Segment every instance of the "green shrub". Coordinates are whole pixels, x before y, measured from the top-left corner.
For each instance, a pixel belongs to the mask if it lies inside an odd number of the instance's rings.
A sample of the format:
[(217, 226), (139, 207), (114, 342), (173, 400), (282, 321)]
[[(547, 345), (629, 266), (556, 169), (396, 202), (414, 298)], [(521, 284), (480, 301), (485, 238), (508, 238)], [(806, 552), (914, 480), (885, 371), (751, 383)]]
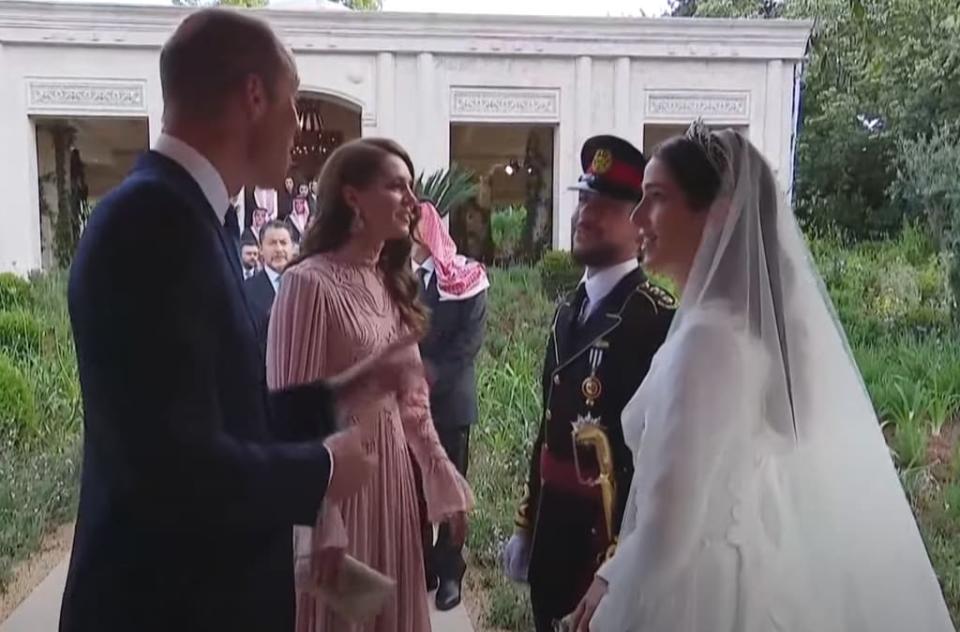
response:
[(583, 275), (583, 268), (574, 261), (570, 253), (565, 251), (547, 251), (539, 264), (539, 271), (542, 289), (546, 296), (553, 300), (558, 299), (576, 288)]
[(939, 240), (942, 248), (951, 255), (950, 283), (954, 300), (960, 295), (960, 180), (957, 176), (960, 163), (960, 124), (947, 123), (934, 130), (932, 134), (901, 140), (898, 149), (898, 177), (890, 186), (890, 196), (897, 198), (915, 215), (926, 219), (931, 234)]
[(33, 391), (30, 384), (24, 376), (9, 359), (0, 354), (0, 436), (8, 438), (17, 438), (34, 431), (37, 426), (37, 415), (36, 404)]
[(0, 446), (0, 551), (0, 595), (4, 592), (16, 564), (32, 555), (40, 546), (43, 536), (52, 529), (75, 518), (79, 484), (81, 441), (78, 432), (39, 444), (21, 444), (5, 451)]
[(0, 311), (0, 351), (12, 358), (22, 362), (38, 356), (41, 350), (43, 337), (43, 329), (36, 319), (29, 313), (25, 311)]
[(31, 288), (29, 282), (12, 273), (0, 273), (0, 311), (26, 308), (30, 305), (31, 299)]
[[(79, 485), (81, 397), (66, 302), (67, 273), (63, 271), (51, 271), (31, 276), (29, 302), (19, 309), (43, 326), (43, 345), (33, 357), (16, 363), (0, 354), (0, 593), (3, 593), (13, 567), (36, 551), (45, 533), (74, 518)], [(27, 347), (36, 347), (36, 333), (26, 333)], [(24, 329), (33, 332), (36, 328), (26, 325)]]
[(502, 574), (498, 559), (501, 548), (514, 530), (514, 518), (527, 476), (532, 442), (540, 420), (540, 375), (554, 304), (543, 291), (536, 269), (524, 266), (491, 269), (491, 286), (488, 297), (491, 325), (478, 361), (477, 382), (481, 423), (474, 430), (470, 480), (477, 498), (477, 507), (471, 518), (470, 549), (472, 565), (481, 577), (482, 588), (489, 600), (482, 617), (492, 627), (514, 630), (531, 630), (530, 609), (526, 588), (511, 584)]
[(952, 328), (952, 302), (948, 288), (948, 260), (938, 254), (935, 247), (919, 228), (908, 225), (897, 239), (876, 243), (849, 244), (831, 235), (813, 238), (809, 241), (812, 253), (853, 346), (869, 344), (883, 337), (906, 335), (919, 336), (948, 333)]
[(495, 209), (491, 218), (491, 232), (497, 258), (503, 260), (509, 261), (516, 255), (522, 240), (528, 212), (524, 206), (518, 205)]

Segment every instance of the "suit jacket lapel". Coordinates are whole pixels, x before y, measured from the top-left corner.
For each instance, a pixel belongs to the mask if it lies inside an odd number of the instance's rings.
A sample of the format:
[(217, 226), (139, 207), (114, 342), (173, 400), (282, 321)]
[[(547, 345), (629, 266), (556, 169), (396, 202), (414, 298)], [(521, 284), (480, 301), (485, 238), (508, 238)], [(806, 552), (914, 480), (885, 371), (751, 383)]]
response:
[(420, 300), (430, 309), (434, 311), (439, 301), (439, 291), (436, 271), (430, 275), (429, 281), (425, 287), (418, 273), (414, 273), (417, 280)]
[(425, 296), (427, 305), (435, 310), (440, 301), (437, 273), (434, 271), (425, 289)]
[(572, 328), (575, 320), (578, 316), (578, 292), (575, 291), (564, 298), (557, 311), (552, 328), (556, 366), (566, 361), (572, 351), (574, 340)]
[(271, 304), (275, 300), (277, 292), (276, 287), (269, 277), (270, 276), (266, 275), (266, 281), (267, 291), (270, 298)]
[[(576, 336), (567, 333), (568, 349), (561, 348), (556, 370), (561, 370), (585, 353), (599, 340), (617, 328), (623, 322), (620, 314), (631, 294), (645, 279), (644, 273), (639, 268), (624, 277), (593, 311), (587, 321), (581, 325)], [(565, 331), (570, 332), (569, 326), (573, 318), (577, 317), (575, 304), (567, 307), (568, 329), (562, 330), (558, 321), (554, 332)]]
[(218, 238), (224, 255), (232, 272), (232, 281), (252, 327), (256, 332), (256, 322), (245, 298), (242, 287), (242, 271), (238, 254), (231, 240), (217, 214), (193, 177), (176, 162), (152, 150), (145, 153), (137, 163), (137, 169), (155, 169), (163, 171), (174, 183), (178, 190), (186, 195), (194, 210), (212, 226)]

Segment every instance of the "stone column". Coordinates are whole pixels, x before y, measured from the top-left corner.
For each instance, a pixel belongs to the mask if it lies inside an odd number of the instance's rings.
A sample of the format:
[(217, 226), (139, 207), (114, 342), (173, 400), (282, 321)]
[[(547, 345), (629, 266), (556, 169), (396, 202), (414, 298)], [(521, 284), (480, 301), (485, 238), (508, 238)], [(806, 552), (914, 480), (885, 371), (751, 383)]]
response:
[(631, 60), (627, 57), (619, 57), (615, 62), (613, 94), (614, 94), (614, 126), (615, 134), (632, 142), (639, 142), (639, 138), (632, 128), (631, 103)]
[(799, 84), (802, 68), (800, 62), (790, 62), (785, 67), (782, 78), (783, 84), (781, 92), (784, 96), (782, 105), (783, 129), (781, 135), (782, 141), (781, 154), (782, 166), (780, 172), (780, 178), (781, 184), (792, 199), (792, 190), (794, 178), (796, 139), (794, 135), (797, 131), (799, 99)]
[(783, 135), (787, 124), (784, 120), (783, 113), (782, 75), (783, 65), (782, 60), (776, 59), (767, 62), (766, 71), (764, 115), (764, 126), (761, 149), (779, 180), (783, 171), (782, 157)]
[(576, 84), (576, 129), (577, 151), (592, 134), (592, 124), (591, 120), (592, 114), (592, 58), (585, 56), (577, 57), (575, 78)]
[[(572, 140), (572, 147), (567, 145), (569, 151), (557, 153), (561, 160), (556, 166), (555, 177), (559, 179), (557, 188), (559, 192), (554, 228), (555, 248), (568, 251), (571, 247), (572, 233), (572, 222), (578, 201), (577, 193), (566, 189), (579, 176), (581, 169), (579, 157), (582, 145), (592, 133), (592, 60), (588, 55), (576, 58), (575, 67), (573, 133), (561, 130), (557, 137)], [(561, 125), (570, 120), (567, 116), (562, 116)]]
[[(380, 52), (377, 57), (376, 100), (376, 133), (381, 136), (391, 137), (395, 136), (396, 122), (396, 65), (394, 53), (389, 52)], [(363, 130), (363, 136), (368, 135), (366, 126)]]
[(436, 61), (432, 53), (422, 51), (417, 58), (417, 101), (416, 106), (418, 110), (417, 123), (418, 138), (416, 147), (409, 148), (413, 153), (413, 159), (417, 170), (428, 174), (439, 169), (448, 167), (449, 150), (444, 141), (447, 135), (442, 127), (446, 123), (441, 119), (436, 78)]
[(8, 59), (4, 46), (0, 42), (0, 84), (4, 87), (0, 92), (0, 150), (0, 189), (4, 195), (4, 202), (0, 211), (0, 220), (4, 228), (0, 233), (0, 272), (9, 271), (24, 275), (41, 267), (41, 243), (39, 213), (39, 189), (34, 126), (27, 113), (25, 84), (23, 78), (15, 72)]

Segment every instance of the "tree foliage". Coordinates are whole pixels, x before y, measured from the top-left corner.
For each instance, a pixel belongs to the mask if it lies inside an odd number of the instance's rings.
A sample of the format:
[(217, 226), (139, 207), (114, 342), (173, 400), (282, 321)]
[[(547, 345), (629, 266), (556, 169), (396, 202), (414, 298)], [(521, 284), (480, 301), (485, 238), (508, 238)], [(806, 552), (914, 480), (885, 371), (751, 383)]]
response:
[(670, 15), (674, 17), (694, 17), (697, 12), (697, 0), (670, 0)]
[[(219, 6), (231, 6), (245, 8), (259, 8), (267, 6), (270, 0), (171, 0), (174, 5), (181, 6), (196, 7)], [(377, 11), (382, 9), (382, 0), (331, 0), (351, 9), (361, 11)]]
[(341, 4), (356, 11), (378, 11), (382, 9), (382, 0), (340, 0)]
[(671, 5), (671, 15), (679, 17), (727, 17), (750, 18), (772, 18), (781, 17), (784, 9), (784, 0), (672, 0)]
[(681, 0), (673, 3), (673, 14), (703, 17), (778, 17), (815, 19), (810, 55), (803, 79), (801, 121), (797, 152), (796, 204), (798, 213), (811, 227), (840, 231), (855, 239), (882, 236), (898, 230), (912, 208), (892, 193), (900, 188), (890, 186), (899, 178), (898, 155), (903, 143), (931, 135), (945, 124), (960, 120), (960, 0), (915, 1), (911, 0)]
[(267, 6), (269, 0), (172, 0), (173, 4), (179, 6), (198, 7), (221, 6), (229, 6), (245, 8), (259, 8)]

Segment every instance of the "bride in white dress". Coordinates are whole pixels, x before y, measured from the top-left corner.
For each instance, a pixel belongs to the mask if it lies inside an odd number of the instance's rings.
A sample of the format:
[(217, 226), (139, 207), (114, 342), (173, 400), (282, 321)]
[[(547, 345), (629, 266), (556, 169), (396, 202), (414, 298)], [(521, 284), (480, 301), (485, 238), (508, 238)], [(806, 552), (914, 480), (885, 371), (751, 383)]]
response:
[(644, 199), (634, 219), (640, 230), (646, 268), (671, 276), (684, 291), (674, 324), (645, 381), (623, 413), (624, 432), (635, 457), (635, 472), (617, 552), (598, 572), (596, 581), (573, 616), (573, 630), (599, 632), (944, 632), (955, 630), (863, 383), (791, 210), (778, 193), (775, 177), (755, 147), (736, 132), (711, 133), (696, 123), (685, 136), (662, 145), (645, 170)]

